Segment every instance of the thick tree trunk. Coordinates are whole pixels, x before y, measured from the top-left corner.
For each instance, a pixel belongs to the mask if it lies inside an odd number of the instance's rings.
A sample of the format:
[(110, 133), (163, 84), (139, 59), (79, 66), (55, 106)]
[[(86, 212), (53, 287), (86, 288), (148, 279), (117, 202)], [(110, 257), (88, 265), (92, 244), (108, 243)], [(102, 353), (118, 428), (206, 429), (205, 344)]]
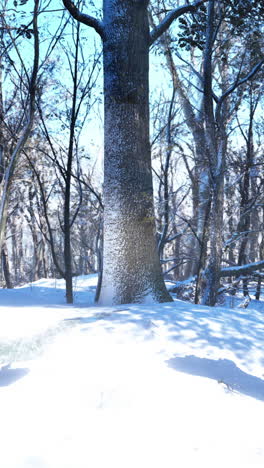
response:
[(171, 300), (163, 281), (155, 237), (155, 225), (149, 137), (149, 106), (148, 99), (149, 89), (148, 78), (149, 32), (147, 10), (147, 1), (127, 0), (104, 0), (104, 81), (105, 103), (105, 152), (104, 185), (104, 243), (102, 284), (99, 301), (100, 304), (118, 304), (136, 302), (163, 302)]

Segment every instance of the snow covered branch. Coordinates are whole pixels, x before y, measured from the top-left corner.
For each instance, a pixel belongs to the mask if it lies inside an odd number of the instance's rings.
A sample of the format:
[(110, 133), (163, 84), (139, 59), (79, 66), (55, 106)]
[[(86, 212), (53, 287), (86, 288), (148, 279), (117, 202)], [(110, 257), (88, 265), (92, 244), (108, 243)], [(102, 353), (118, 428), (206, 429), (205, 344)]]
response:
[(63, 0), (63, 3), (65, 7), (69, 12), (73, 18), (82, 23), (93, 28), (101, 37), (103, 40), (104, 34), (104, 30), (102, 22), (98, 20), (92, 16), (82, 13), (71, 0)]
[(264, 260), (262, 261), (256, 262), (240, 266), (229, 267), (221, 269), (220, 276), (223, 277), (235, 276), (239, 274), (240, 276), (241, 274), (246, 275), (252, 273), (253, 273), (258, 270), (264, 269)]
[(180, 7), (176, 8), (169, 12), (159, 25), (152, 30), (150, 34), (150, 45), (151, 45), (169, 28), (173, 21), (182, 15), (186, 13), (193, 12), (201, 5), (207, 1), (208, 0), (199, 0), (192, 4), (187, 4)]

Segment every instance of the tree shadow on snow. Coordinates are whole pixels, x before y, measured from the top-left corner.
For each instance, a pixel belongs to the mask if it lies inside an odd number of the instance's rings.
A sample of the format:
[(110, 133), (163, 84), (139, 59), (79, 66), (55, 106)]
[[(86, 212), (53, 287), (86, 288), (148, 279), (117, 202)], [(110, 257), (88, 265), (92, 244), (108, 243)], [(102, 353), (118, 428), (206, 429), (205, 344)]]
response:
[(13, 369), (8, 366), (10, 365), (7, 365), (0, 368), (0, 387), (3, 387), (8, 386), (27, 375), (29, 373), (29, 369), (23, 368), (19, 368)]
[(217, 381), (226, 385), (227, 389), (252, 397), (259, 400), (264, 401), (264, 380), (252, 375), (248, 374), (237, 367), (234, 362), (226, 359), (213, 360), (213, 359), (202, 358), (192, 355), (188, 356), (182, 357), (174, 357), (168, 360), (167, 363), (170, 367), (178, 371), (202, 377), (206, 377)]
[(158, 308), (154, 308), (151, 306), (139, 306), (135, 305), (125, 308), (121, 306), (113, 310), (113, 308), (99, 308), (97, 314), (95, 308), (90, 315), (70, 318), (71, 321), (87, 325), (82, 331), (86, 332), (91, 324), (101, 321), (105, 322), (105, 326), (126, 325), (129, 323), (136, 325), (139, 332), (148, 330), (150, 334), (156, 334), (161, 326), (166, 330), (166, 334), (169, 339), (195, 348), (207, 345), (219, 349), (223, 349), (230, 350), (235, 353), (238, 359), (244, 360), (248, 353), (255, 350), (263, 352), (263, 314), (256, 312), (246, 312), (236, 311), (231, 315), (229, 309), (214, 308), (214, 309), (204, 306), (188, 304), (181, 301), (177, 301), (173, 304), (160, 304)]

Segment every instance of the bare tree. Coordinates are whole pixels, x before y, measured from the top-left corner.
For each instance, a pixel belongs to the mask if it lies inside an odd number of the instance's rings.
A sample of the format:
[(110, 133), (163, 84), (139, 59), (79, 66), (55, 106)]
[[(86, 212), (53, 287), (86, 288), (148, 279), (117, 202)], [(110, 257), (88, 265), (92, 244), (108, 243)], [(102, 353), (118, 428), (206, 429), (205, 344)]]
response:
[[(26, 72), (27, 84), (27, 96), (25, 100), (26, 103), (25, 108), (22, 113), (23, 116), (20, 128), (20, 134), (18, 135), (10, 156), (8, 164), (2, 175), (1, 185), (0, 190), (1, 190), (0, 211), (0, 250), (1, 250), (5, 240), (5, 236), (8, 204), (15, 168), (21, 153), (24, 148), (33, 127), (34, 118), (36, 106), (35, 102), (36, 98), (37, 84), (37, 78), (39, 63), (39, 39), (38, 24), (39, 4), (39, 0), (34, 0), (34, 7), (32, 23), (32, 31), (34, 43), (34, 54), (32, 71), (30, 77)], [(3, 115), (0, 115), (1, 120), (0, 125), (1, 127), (3, 124)], [(2, 103), (0, 106), (3, 108)], [(2, 155), (2, 161), (3, 159), (3, 153)], [(21, 58), (20, 53), (19, 56)]]
[[(193, 65), (192, 60), (187, 60), (179, 54), (178, 50), (174, 51), (174, 42), (172, 36), (167, 32), (161, 37), (159, 44), (164, 52), (168, 70), (182, 106), (185, 122), (192, 134), (195, 150), (194, 168), (190, 168), (188, 160), (183, 153), (183, 158), (192, 184), (193, 204), (193, 226), (194, 239), (191, 251), (194, 257), (192, 274), (197, 274), (197, 282), (195, 299), (209, 305), (215, 304), (219, 285), (223, 246), (222, 238), (223, 234), (224, 178), (226, 167), (226, 151), (228, 139), (228, 126), (234, 112), (241, 101), (241, 95), (234, 98), (236, 90), (252, 79), (261, 68), (263, 60), (255, 58), (246, 73), (244, 69), (244, 58), (239, 57), (239, 62), (236, 80), (231, 78), (230, 65), (230, 57), (234, 57), (234, 50), (230, 36), (230, 21), (234, 23), (237, 19), (236, 13), (229, 10), (229, 6), (220, 2), (209, 0), (207, 9), (199, 14), (200, 22), (195, 18), (189, 22), (185, 19), (181, 20), (184, 33), (180, 39), (190, 52), (190, 58), (193, 59), (195, 47), (202, 51), (201, 70)], [(175, 56), (190, 70), (191, 78), (186, 82), (192, 85), (197, 97), (192, 103), (191, 94), (185, 86), (175, 63)], [(153, 15), (159, 16), (163, 14), (159, 9), (153, 8)], [(164, 2), (160, 3), (165, 7)]]

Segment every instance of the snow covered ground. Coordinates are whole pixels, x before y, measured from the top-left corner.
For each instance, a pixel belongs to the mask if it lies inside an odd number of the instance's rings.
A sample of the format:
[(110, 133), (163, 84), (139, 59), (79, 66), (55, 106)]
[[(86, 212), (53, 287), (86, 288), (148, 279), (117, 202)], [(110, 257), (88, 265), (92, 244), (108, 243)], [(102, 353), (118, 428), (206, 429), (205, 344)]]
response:
[(65, 306), (63, 281), (44, 280), (10, 291), (0, 289), (0, 468), (181, 468), (245, 468), (264, 467), (264, 304), (260, 303), (256, 309), (235, 309), (195, 306), (182, 301), (154, 306), (139, 305), (105, 308), (92, 306), (97, 276), (76, 278), (74, 306)]

